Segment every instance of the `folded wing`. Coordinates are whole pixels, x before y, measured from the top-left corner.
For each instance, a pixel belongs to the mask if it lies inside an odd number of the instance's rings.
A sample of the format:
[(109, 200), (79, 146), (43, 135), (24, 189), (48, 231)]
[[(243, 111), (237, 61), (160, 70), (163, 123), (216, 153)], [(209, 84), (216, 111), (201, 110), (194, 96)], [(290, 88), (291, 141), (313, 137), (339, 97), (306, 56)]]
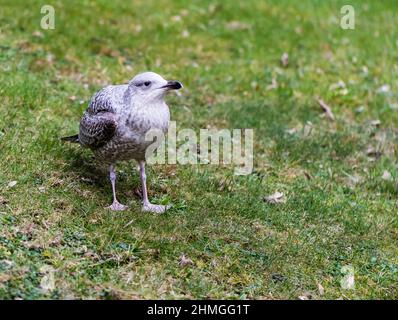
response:
[(95, 95), (91, 101), (88, 109), (84, 114), (80, 123), (79, 138), (80, 143), (84, 146), (92, 149), (96, 149), (101, 147), (111, 140), (116, 133), (117, 125), (113, 108), (109, 97), (101, 91)]

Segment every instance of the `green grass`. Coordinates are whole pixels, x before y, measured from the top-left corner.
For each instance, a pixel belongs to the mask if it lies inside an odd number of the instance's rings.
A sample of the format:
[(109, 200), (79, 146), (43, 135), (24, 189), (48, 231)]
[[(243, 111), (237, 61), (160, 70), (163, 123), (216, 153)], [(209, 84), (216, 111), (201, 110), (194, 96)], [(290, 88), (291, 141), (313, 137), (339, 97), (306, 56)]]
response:
[[(0, 0), (0, 259), (0, 299), (79, 298), (162, 298), (295, 299), (305, 294), (317, 299), (377, 299), (398, 298), (398, 143), (398, 28), (398, 3), (394, 1), (349, 1), (356, 8), (356, 30), (343, 30), (339, 27), (340, 9), (346, 1), (246, 1), (242, 2), (176, 1), (47, 1)], [(132, 190), (140, 185), (135, 163), (118, 165), (118, 190), (121, 201), (131, 208), (125, 212), (111, 212), (103, 208), (111, 202), (111, 189), (105, 173), (98, 175), (90, 164), (90, 152), (59, 141), (59, 137), (77, 132), (79, 120), (93, 92), (108, 84), (122, 83), (144, 70), (152, 70), (169, 78), (181, 80), (185, 87), (181, 96), (168, 96), (171, 113), (179, 128), (253, 128), (255, 136), (254, 172), (247, 176), (234, 176), (233, 167), (168, 165), (151, 167), (148, 174), (150, 198), (158, 202), (172, 202), (175, 208), (161, 216), (140, 213), (140, 200)], [(56, 30), (40, 30), (40, 6), (53, 3), (56, 13)], [(341, 287), (344, 265), (355, 269), (355, 290), (346, 290)], [(321, 97), (332, 107), (336, 120), (332, 123), (322, 116), (316, 97)], [(278, 190), (285, 194), (287, 203), (267, 204), (262, 198)], [(383, 153), (379, 159), (369, 157), (365, 151), (370, 146)], [(283, 52), (289, 52), (289, 67), (281, 67), (279, 60)], [(56, 288), (46, 291), (41, 286), (53, 276)], [(183, 254), (194, 263), (181, 268), (178, 262)], [(329, 88), (340, 80), (344, 81), (348, 91)], [(377, 89), (386, 84), (392, 88), (388, 93), (377, 93)], [(392, 181), (382, 179), (384, 169), (391, 173)], [(266, 90), (275, 78), (279, 88)], [(376, 118), (382, 122), (378, 127), (368, 124)], [(319, 284), (325, 289), (320, 295)], [(10, 181), (18, 182), (9, 188)]]

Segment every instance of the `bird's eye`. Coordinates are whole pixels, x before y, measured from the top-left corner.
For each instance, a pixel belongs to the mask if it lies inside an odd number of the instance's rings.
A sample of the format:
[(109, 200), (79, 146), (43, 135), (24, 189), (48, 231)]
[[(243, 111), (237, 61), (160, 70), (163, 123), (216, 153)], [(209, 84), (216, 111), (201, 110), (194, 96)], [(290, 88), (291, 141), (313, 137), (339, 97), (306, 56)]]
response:
[(145, 87), (146, 86), (148, 86), (152, 83), (149, 81), (148, 81), (144, 82)]

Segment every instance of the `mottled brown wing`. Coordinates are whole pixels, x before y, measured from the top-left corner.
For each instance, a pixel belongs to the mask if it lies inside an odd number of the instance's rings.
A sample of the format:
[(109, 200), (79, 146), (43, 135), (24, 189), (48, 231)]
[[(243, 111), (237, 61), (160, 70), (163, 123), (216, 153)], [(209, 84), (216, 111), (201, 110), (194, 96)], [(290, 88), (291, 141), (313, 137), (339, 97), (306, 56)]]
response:
[(87, 112), (85, 112), (82, 119), (80, 123), (79, 140), (82, 145), (88, 147), (92, 149), (96, 149), (101, 147), (107, 143), (114, 135), (116, 131), (117, 126), (113, 112), (99, 112), (94, 114)]

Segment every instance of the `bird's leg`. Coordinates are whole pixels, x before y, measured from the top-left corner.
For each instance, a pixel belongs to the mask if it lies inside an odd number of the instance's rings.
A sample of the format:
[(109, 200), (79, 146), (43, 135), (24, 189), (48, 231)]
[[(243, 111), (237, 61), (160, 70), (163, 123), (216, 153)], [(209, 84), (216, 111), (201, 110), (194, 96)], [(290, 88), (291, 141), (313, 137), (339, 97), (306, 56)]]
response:
[(144, 207), (150, 205), (150, 203), (148, 199), (147, 191), (146, 178), (145, 168), (145, 164), (144, 162), (140, 162), (139, 164), (140, 166), (140, 178), (142, 186), (142, 191), (143, 205)]
[(119, 203), (116, 197), (116, 190), (115, 186), (116, 180), (116, 174), (113, 165), (110, 165), (109, 170), (109, 174), (112, 186), (113, 198), (113, 204), (106, 208), (108, 208), (115, 211), (122, 211), (128, 208), (126, 206)]
[(148, 199), (147, 188), (146, 181), (145, 164), (144, 160), (139, 162), (140, 170), (140, 175), (142, 187), (142, 194), (143, 204), (142, 211), (147, 212), (151, 212), (160, 214), (165, 212), (166, 210), (170, 208), (170, 204), (169, 206), (151, 204)]

